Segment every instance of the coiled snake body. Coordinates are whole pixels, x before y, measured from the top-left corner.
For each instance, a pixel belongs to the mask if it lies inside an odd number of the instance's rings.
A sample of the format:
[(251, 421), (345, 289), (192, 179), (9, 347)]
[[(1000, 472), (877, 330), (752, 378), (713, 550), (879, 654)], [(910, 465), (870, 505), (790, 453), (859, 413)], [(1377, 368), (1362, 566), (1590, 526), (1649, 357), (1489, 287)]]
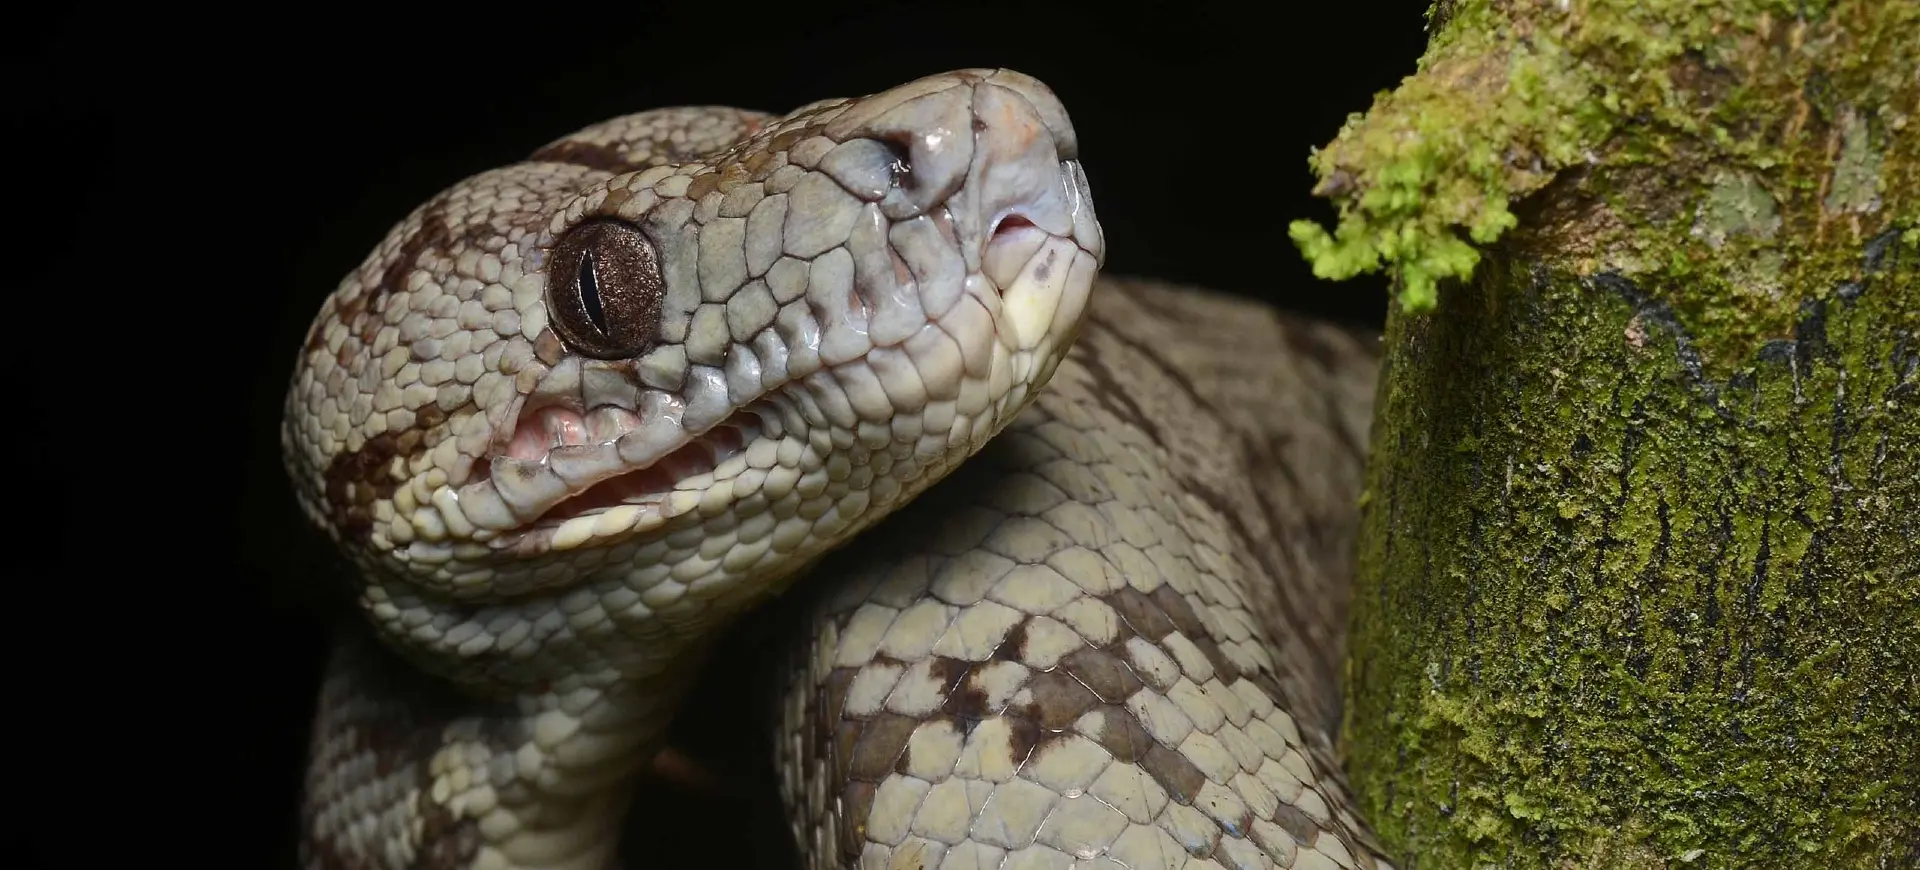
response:
[(637, 770), (650, 758), (720, 627), (808, 574), (806, 628), (785, 648), (776, 748), (793, 831), (810, 866), (880, 868), (1386, 867), (1346, 793), (1330, 750), (1354, 509), (1376, 362), (1371, 338), (1191, 289), (1095, 277), (1105, 251), (1066, 112), (1043, 84), (1008, 70), (967, 70), (925, 78), (870, 97), (817, 103), (782, 117), (724, 108), (663, 109), (615, 119), (551, 143), (527, 161), (461, 181), (407, 217), (325, 303), (298, 358), (282, 439), (303, 508), (352, 561), (364, 627), (341, 636), (319, 701), (303, 813), (302, 860), (308, 868), (606, 868), (624, 838), (667, 836), (626, 813)]

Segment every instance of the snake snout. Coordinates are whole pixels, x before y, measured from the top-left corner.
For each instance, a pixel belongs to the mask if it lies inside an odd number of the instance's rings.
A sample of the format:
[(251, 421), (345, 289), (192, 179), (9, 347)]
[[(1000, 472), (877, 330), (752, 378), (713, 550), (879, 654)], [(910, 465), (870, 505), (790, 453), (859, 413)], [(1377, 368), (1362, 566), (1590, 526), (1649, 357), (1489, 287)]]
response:
[(1079, 316), (1104, 255), (1104, 239), (1095, 216), (1085, 176), (1079, 164), (1077, 139), (1064, 107), (1047, 87), (1033, 78), (1008, 70), (995, 70), (974, 86), (970, 106), (976, 153), (965, 190), (972, 194), (967, 210), (979, 232), (979, 269), (999, 290), (1003, 303), (1000, 327), (1015, 348), (1058, 347)]

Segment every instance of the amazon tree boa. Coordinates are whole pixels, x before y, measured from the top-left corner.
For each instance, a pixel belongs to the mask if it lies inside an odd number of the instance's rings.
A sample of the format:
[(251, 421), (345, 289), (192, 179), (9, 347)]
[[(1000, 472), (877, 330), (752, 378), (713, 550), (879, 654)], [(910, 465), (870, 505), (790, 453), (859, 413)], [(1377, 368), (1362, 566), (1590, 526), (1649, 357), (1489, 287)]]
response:
[[(323, 304), (300, 354), (287, 403), (282, 445), (304, 510), (350, 560), (360, 615), (337, 641), (315, 719), (302, 820), (302, 863), (319, 868), (598, 868), (646, 866), (645, 839), (672, 836), (627, 813), (636, 779), (694, 680), (717, 635), (735, 617), (811, 577), (780, 605), (809, 620), (765, 657), (783, 676), (769, 719), (793, 834), (812, 868), (1371, 868), (1388, 866), (1349, 798), (1331, 750), (1364, 444), (1377, 365), (1376, 338), (1190, 288), (1096, 276), (1105, 253), (1067, 113), (1043, 84), (1010, 70), (965, 70), (921, 79), (868, 98), (817, 102), (782, 117), (717, 107), (658, 109), (594, 125), (541, 148), (529, 160), (462, 180), (407, 216)], [(729, 843), (713, 843), (714, 866), (728, 866)]]

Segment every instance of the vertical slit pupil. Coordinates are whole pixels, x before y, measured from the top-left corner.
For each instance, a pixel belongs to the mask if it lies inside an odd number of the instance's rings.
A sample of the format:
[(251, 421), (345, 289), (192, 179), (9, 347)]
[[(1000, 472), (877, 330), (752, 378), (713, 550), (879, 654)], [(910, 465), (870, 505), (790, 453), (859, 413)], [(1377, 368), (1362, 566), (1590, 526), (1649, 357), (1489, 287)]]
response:
[(600, 297), (597, 276), (597, 265), (593, 250), (588, 250), (584, 254), (579, 273), (580, 296), (586, 314), (600, 332), (604, 335), (609, 333)]

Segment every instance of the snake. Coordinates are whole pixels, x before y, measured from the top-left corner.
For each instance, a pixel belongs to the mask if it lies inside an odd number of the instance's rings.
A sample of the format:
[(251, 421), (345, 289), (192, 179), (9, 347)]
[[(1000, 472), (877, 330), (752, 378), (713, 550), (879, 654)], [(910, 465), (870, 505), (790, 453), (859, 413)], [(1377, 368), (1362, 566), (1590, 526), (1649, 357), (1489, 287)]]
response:
[[(300, 813), (299, 863), (310, 870), (583, 870), (649, 866), (646, 842), (676, 835), (630, 810), (678, 709), (698, 681), (740, 678), (703, 669), (727, 627), (755, 608), (781, 607), (792, 627), (755, 640), (776, 689), (763, 705), (789, 830), (808, 868), (1392, 868), (1343, 779), (1336, 749), (1344, 634), (1379, 337), (1189, 285), (1101, 274), (1107, 251), (1068, 112), (1045, 83), (1006, 68), (933, 74), (863, 98), (822, 100), (783, 115), (713, 105), (653, 109), (594, 124), (448, 187), (402, 219), (322, 303), (299, 351), (284, 407), (281, 450), (304, 516), (327, 537), (353, 608), (333, 641), (314, 714)], [(733, 843), (714, 842), (711, 866), (728, 866)]]

